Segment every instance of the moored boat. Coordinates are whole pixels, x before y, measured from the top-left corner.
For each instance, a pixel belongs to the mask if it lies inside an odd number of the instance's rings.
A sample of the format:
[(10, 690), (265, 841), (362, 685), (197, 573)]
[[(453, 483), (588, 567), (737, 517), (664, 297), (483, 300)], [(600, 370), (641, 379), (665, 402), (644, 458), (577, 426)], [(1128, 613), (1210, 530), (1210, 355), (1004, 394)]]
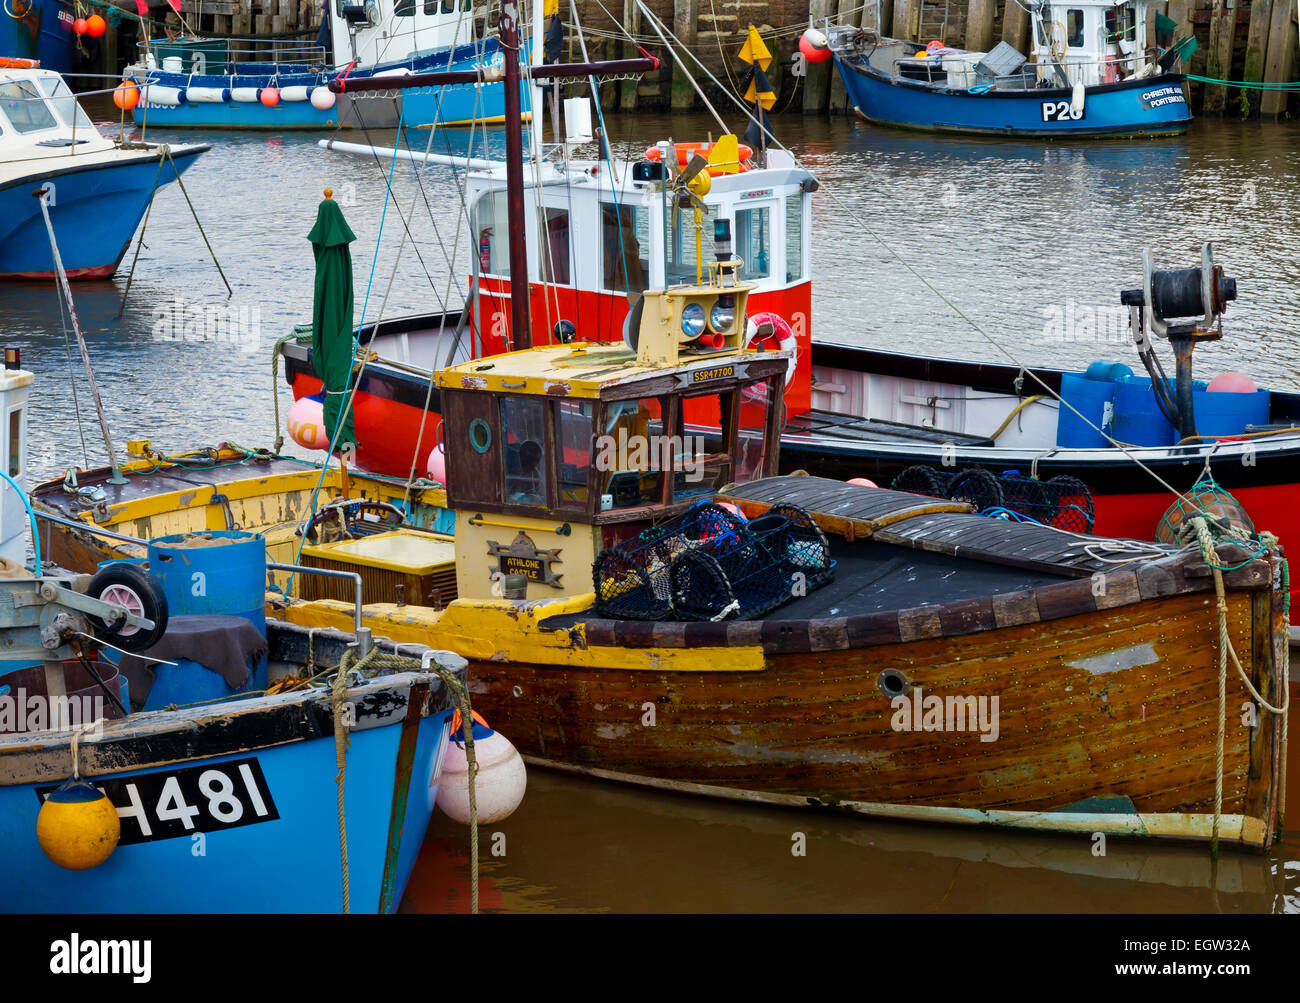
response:
[(931, 131), (1050, 138), (1087, 138), (1172, 135), (1185, 131), (1192, 120), (1183, 89), (1184, 77), (1170, 69), (1194, 49), (1195, 41), (1149, 55), (1146, 49), (1149, 4), (1143, 0), (1083, 0), (1067, 3), (1037, 2), (1028, 3), (1032, 41), (1028, 59), (1004, 41), (989, 52), (967, 52), (934, 40), (919, 50), (916, 43), (890, 38), (871, 28), (833, 27), (827, 32), (809, 29), (807, 52), (830, 51), (856, 114), (875, 123)]
[(50, 70), (60, 73), (70, 73), (73, 69), (75, 51), (74, 18), (67, 6), (58, 0), (10, 0), (0, 20), (0, 57), (35, 61)]
[(100, 134), (60, 76), (49, 69), (0, 66), (0, 279), (50, 278), (56, 271), (41, 204), (32, 196), (35, 189), (47, 190), (46, 202), (69, 279), (104, 278), (114, 273), (158, 188), (173, 182), (209, 147), (205, 144), (166, 145), (110, 139)]

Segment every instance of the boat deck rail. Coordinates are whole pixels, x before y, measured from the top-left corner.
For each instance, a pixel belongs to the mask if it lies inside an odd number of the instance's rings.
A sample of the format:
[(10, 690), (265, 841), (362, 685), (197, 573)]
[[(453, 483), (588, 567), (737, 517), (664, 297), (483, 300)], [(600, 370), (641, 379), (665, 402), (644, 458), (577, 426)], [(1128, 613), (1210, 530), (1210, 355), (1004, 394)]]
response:
[(176, 56), (183, 60), (183, 72), (188, 75), (235, 75), (235, 67), (263, 66), (268, 67), (291, 66), (297, 68), (325, 68), (331, 65), (331, 56), (323, 46), (300, 39), (223, 38), (206, 39), (180, 39), (169, 42), (141, 42), (137, 44), (139, 63), (150, 71), (165, 71), (163, 64), (165, 59)]
[[(1062, 86), (1057, 70), (1063, 71), (1071, 87), (1081, 80), (1086, 84), (1105, 81), (1105, 72), (1111, 68), (1117, 73), (1114, 82), (1129, 79), (1149, 61), (1145, 52), (1122, 57), (1114, 56), (1096, 60), (1070, 60), (1064, 63), (1037, 62), (1032, 55), (1014, 74), (992, 76), (980, 73), (972, 63), (968, 75), (974, 82), (971, 86), (985, 85), (994, 90), (1030, 90)], [(959, 55), (977, 55), (960, 51), (898, 57), (893, 60), (894, 75), (908, 80), (944, 87), (950, 87), (950, 69), (946, 65)]]

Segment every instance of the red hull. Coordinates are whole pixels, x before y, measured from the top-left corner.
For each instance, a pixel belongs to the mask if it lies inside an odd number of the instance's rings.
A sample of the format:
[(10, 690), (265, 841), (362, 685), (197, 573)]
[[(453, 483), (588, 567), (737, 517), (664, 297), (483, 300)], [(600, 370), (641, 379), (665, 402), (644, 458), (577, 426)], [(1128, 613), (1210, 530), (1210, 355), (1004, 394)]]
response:
[[(116, 261), (111, 264), (70, 270), (66, 273), (70, 280), (100, 279), (111, 277), (116, 270), (118, 262)], [(0, 273), (0, 280), (42, 280), (56, 278), (56, 273), (52, 270), (37, 271), (10, 273)]]

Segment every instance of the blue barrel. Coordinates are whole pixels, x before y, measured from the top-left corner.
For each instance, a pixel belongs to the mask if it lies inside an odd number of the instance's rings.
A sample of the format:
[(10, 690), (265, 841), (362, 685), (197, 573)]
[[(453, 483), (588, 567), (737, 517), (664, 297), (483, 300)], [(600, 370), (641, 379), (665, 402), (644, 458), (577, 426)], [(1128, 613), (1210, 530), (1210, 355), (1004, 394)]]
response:
[(1174, 445), (1179, 439), (1177, 431), (1160, 410), (1153, 392), (1151, 378), (1132, 376), (1119, 381), (1116, 386), (1111, 434), (1118, 441), (1129, 445), (1152, 447)]
[[(1082, 374), (1067, 373), (1062, 375), (1061, 394), (1063, 401), (1071, 405), (1098, 428), (1105, 429), (1108, 422), (1117, 384), (1110, 381), (1091, 379)], [(1063, 403), (1058, 412), (1057, 446), (1068, 448), (1103, 448), (1109, 445), (1107, 439)]]
[[(212, 531), (201, 534), (208, 539), (195, 539), (193, 534), (180, 534), (151, 540), (148, 549), (149, 572), (159, 583), (167, 599), (170, 616), (221, 614), (241, 617), (253, 623), (265, 638), (266, 547), (263, 537), (245, 531)], [(150, 710), (173, 704), (187, 704), (210, 701), (248, 691), (264, 689), (267, 684), (267, 662), (265, 657), (251, 674), (248, 684), (240, 692), (230, 688), (219, 674), (195, 662), (182, 660), (177, 666), (156, 665), (154, 683), (143, 709)]]
[(1193, 392), (1193, 403), (1197, 433), (1207, 436), (1230, 436), (1242, 434), (1248, 425), (1262, 425), (1268, 422), (1270, 414), (1270, 394), (1268, 390), (1259, 390), (1253, 393), (1213, 392), (1197, 388)]

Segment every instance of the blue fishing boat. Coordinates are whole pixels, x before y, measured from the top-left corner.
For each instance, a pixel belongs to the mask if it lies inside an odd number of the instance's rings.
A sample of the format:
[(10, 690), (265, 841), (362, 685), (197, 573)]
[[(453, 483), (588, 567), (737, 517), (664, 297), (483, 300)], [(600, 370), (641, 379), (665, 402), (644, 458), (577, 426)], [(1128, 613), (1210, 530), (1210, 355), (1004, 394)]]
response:
[(69, 5), (57, 0), (8, 0), (0, 17), (0, 57), (37, 60), (45, 68), (61, 73), (72, 72), (75, 51), (74, 18)]
[(888, 38), (870, 29), (832, 27), (824, 33), (812, 29), (805, 37), (805, 51), (824, 51), (828, 46), (856, 113), (871, 122), (930, 131), (1047, 137), (1111, 137), (1176, 134), (1185, 131), (1192, 119), (1183, 88), (1184, 76), (1171, 70), (1195, 48), (1191, 37), (1149, 55), (1147, 49), (1147, 4), (1142, 0), (1065, 0), (1029, 4), (1032, 43), (1028, 59), (1004, 41), (988, 52), (971, 52), (946, 46), (938, 39), (919, 49), (917, 43)]
[[(27, 401), (33, 380), (9, 351), (0, 378), (0, 410), (19, 417), (0, 432), (15, 477), (0, 470), (0, 651), (0, 912), (392, 912), (400, 901), (437, 798), (455, 709), (467, 708), (465, 659), (420, 645), (396, 646), (358, 626), (350, 633), (265, 620), (261, 606), (249, 610), (250, 597), (263, 595), (267, 573), (265, 541), (251, 533), (187, 534), (150, 543), (149, 569), (135, 561), (107, 562), (89, 579), (42, 564), (39, 539), (33, 536), (34, 561), (24, 569), (18, 539), (33, 519), (21, 487)], [(151, 690), (165, 691), (167, 706), (152, 711)]]
[(54, 230), (59, 240), (66, 272), (70, 278), (102, 278), (114, 273), (157, 189), (176, 180), (209, 146), (201, 144), (168, 146), (117, 140), (101, 135), (58, 73), (44, 68), (0, 67), (0, 278), (46, 278), (55, 274), (51, 245), (39, 203), (31, 194), (43, 187)]
[(135, 122), (166, 128), (228, 128), (246, 130), (322, 130), (340, 127), (391, 128), (400, 120), (411, 126), (491, 124), (504, 121), (504, 86), (500, 83), (471, 83), (407, 92), (394, 90), (391, 100), (360, 100), (349, 94), (336, 95), (326, 87), (331, 80), (405, 76), (435, 71), (492, 71), (503, 66), (496, 37), (477, 28), (470, 0), (368, 0), (363, 4), (329, 3), (326, 26), (314, 44), (276, 42), (270, 54), (258, 40), (183, 38), (167, 42), (141, 43), (141, 59), (125, 68), (125, 77), (142, 88), (142, 100), (134, 110)]

